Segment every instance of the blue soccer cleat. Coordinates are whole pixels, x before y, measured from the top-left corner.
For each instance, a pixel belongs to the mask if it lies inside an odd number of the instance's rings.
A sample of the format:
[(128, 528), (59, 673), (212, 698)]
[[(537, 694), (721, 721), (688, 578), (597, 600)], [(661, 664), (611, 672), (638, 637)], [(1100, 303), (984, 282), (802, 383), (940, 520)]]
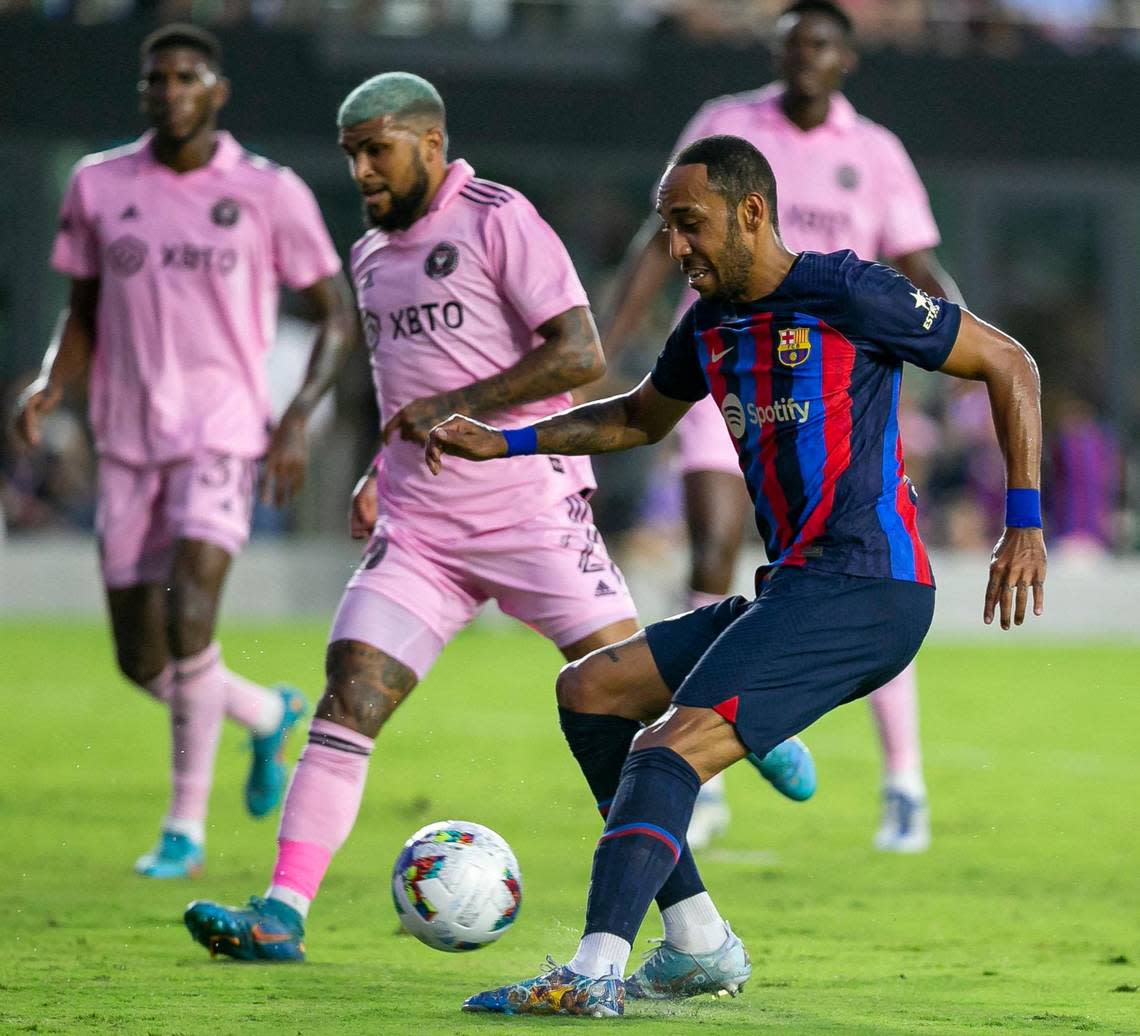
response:
[(164, 879), (174, 879), (196, 877), (202, 873), (204, 866), (204, 848), (184, 834), (162, 830), (156, 847), (138, 859), (134, 867), (136, 873), (145, 877)]
[(303, 918), (296, 910), (276, 900), (251, 897), (248, 907), (230, 907), (207, 901), (193, 901), (184, 912), (184, 923), (194, 939), (209, 950), (212, 958), (220, 954), (242, 961), (299, 962), (305, 959)]
[(621, 1017), (624, 1012), (624, 983), (617, 973), (596, 980), (576, 973), (565, 966), (557, 965), (548, 957), (549, 970), (538, 977), (476, 994), (466, 999), (461, 1007), (463, 1011), (505, 1014), (563, 1015), (600, 1018)]
[(664, 1000), (680, 1000), (704, 994), (737, 996), (753, 973), (744, 945), (725, 923), (726, 939), (720, 949), (700, 954), (686, 953), (672, 947), (662, 940), (637, 971), (626, 980), (626, 995), (631, 999)]
[(252, 764), (245, 788), (245, 801), (249, 813), (256, 818), (270, 814), (279, 804), (285, 791), (287, 776), (284, 761), (284, 746), (290, 732), (307, 711), (308, 703), (299, 690), (286, 686), (276, 688), (283, 701), (284, 709), (280, 724), (273, 733), (263, 736), (251, 735)]
[(925, 797), (911, 795), (901, 790), (888, 788), (883, 791), (883, 808), (881, 821), (873, 840), (874, 848), (880, 851), (908, 854), (924, 853), (929, 847), (931, 840), (930, 816)]
[(814, 794), (817, 784), (816, 772), (813, 758), (806, 744), (798, 737), (791, 737), (777, 746), (760, 759), (751, 752), (746, 758), (776, 790), (786, 797), (795, 801), (805, 801)]

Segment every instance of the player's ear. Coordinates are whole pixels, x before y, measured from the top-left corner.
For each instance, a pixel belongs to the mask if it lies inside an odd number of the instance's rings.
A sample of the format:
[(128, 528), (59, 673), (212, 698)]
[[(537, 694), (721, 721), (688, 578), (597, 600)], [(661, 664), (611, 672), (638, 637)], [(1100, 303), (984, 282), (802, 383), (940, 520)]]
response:
[(219, 75), (212, 89), (212, 104), (215, 112), (221, 110), (229, 101), (231, 94), (231, 84), (227, 77)]
[(854, 47), (849, 44), (844, 47), (845, 51), (841, 67), (841, 70), (844, 77), (848, 76), (857, 70), (859, 63), (859, 56)]
[(763, 195), (756, 193), (748, 193), (743, 199), (738, 208), (738, 213), (743, 229), (751, 233), (757, 232), (768, 215), (768, 205)]
[(446, 137), (441, 126), (431, 126), (423, 135), (421, 139), (425, 159), (434, 158), (445, 159), (446, 151)]

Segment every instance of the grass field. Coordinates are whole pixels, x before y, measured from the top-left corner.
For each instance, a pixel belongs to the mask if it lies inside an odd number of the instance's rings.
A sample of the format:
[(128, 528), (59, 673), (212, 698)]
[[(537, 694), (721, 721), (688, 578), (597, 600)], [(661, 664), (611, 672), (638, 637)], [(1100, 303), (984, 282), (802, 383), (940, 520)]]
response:
[[(264, 889), (273, 853), (274, 821), (251, 822), (239, 806), (246, 755), (238, 732), (226, 731), (213, 801), (207, 874), (192, 884), (149, 883), (131, 875), (130, 864), (151, 842), (164, 805), (167, 734), (159, 708), (128, 689), (113, 672), (105, 634), (97, 625), (0, 625), (0, 815), (5, 830), (0, 855), (0, 1030), (16, 1032), (214, 1033), (527, 1033), (576, 1025), (616, 1025), (630, 1033), (979, 1033), (1140, 1033), (1140, 779), (1140, 646), (1021, 646), (994, 631), (985, 645), (931, 646), (920, 657), (927, 764), (935, 821), (935, 847), (922, 858), (884, 858), (868, 848), (876, 813), (877, 758), (867, 709), (859, 704), (828, 717), (808, 733), (822, 778), (820, 792), (805, 806), (781, 801), (744, 766), (728, 774), (735, 825), (701, 867), (711, 891), (750, 949), (756, 972), (743, 997), (669, 1007), (632, 1005), (623, 1023), (484, 1018), (459, 1014), (461, 998), (477, 989), (537, 973), (547, 952), (565, 960), (575, 947), (598, 820), (556, 725), (551, 689), (558, 656), (546, 643), (524, 632), (473, 631), (459, 638), (380, 739), (358, 828), (334, 864), (309, 922), (309, 963), (295, 968), (211, 962), (179, 923), (184, 904), (196, 895), (235, 901)], [(525, 888), (520, 920), (499, 944), (472, 955), (440, 955), (397, 933), (387, 885), (390, 865), (403, 839), (422, 823), (453, 817), (488, 823), (510, 840), (521, 863)], [(325, 626), (228, 627), (223, 638), (231, 665), (266, 681), (287, 677), (317, 692)], [(652, 910), (635, 952), (660, 931)]]

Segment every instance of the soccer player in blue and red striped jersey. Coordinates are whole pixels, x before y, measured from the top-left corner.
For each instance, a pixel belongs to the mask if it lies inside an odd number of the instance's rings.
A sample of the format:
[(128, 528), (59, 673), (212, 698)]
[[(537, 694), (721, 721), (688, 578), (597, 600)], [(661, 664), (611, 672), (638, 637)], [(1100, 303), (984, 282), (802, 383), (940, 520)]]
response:
[[(1046, 560), (1040, 517), (1041, 428), (1039, 383), (1034, 361), (1017, 342), (953, 303), (927, 295), (896, 271), (848, 253), (791, 253), (779, 238), (774, 177), (764, 156), (741, 137), (713, 136), (691, 143), (669, 164), (658, 190), (658, 207), (671, 253), (700, 297), (673, 332), (650, 375), (635, 390), (505, 432), (456, 415), (431, 431), (426, 461), (437, 472), (445, 452), (476, 461), (528, 452), (571, 454), (626, 449), (660, 440), (696, 401), (712, 393), (732, 435), (770, 561), (758, 571), (756, 598), (734, 597), (656, 624), (564, 668), (557, 689), (567, 738), (596, 796), (613, 795), (594, 859), (583, 939), (572, 961), (541, 976), (470, 997), (465, 1009), (503, 1013), (619, 1015), (626, 998), (683, 998), (705, 992), (736, 992), (752, 974), (748, 955), (712, 903), (683, 840), (700, 784), (753, 751), (759, 757), (837, 706), (862, 697), (900, 672), (913, 658), (933, 619), (934, 579), (916, 524), (916, 492), (906, 476), (897, 420), (903, 362), (986, 383), (1006, 467), (1007, 527), (992, 556), (982, 618), (989, 624), (997, 611), (1003, 629), (1043, 610)], [(597, 734), (602, 720), (646, 722), (621, 764), (600, 758), (599, 738), (574, 738), (574, 717)], [(664, 907), (665, 941), (628, 980), (622, 978), (636, 931), (655, 896)], [(683, 945), (670, 936), (683, 918), (687, 930)]]

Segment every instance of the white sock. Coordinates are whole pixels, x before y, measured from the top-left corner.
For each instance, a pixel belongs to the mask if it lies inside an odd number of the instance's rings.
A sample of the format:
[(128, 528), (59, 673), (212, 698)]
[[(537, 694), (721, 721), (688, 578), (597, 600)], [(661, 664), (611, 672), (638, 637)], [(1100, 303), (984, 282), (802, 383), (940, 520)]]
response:
[(698, 805), (724, 804), (726, 796), (725, 787), (724, 771), (720, 771), (704, 783), (699, 790), (697, 800)]
[(196, 845), (201, 846), (205, 844), (204, 827), (205, 821), (201, 819), (174, 817), (167, 815), (163, 820), (161, 825), (162, 831), (186, 836)]
[(911, 798), (926, 799), (926, 789), (921, 769), (916, 767), (886, 773), (884, 777), (884, 789), (899, 792)]
[(297, 911), (303, 919), (307, 917), (312, 901), (294, 889), (283, 886), (271, 885), (265, 894), (265, 898), (277, 900)]
[(702, 892), (673, 904), (662, 911), (665, 941), (672, 947), (686, 953), (698, 954), (711, 952), (720, 948), (727, 938), (726, 925), (707, 892)]
[(583, 937), (576, 953), (567, 966), (573, 972), (595, 979), (606, 977), (615, 971), (619, 976), (623, 976), (632, 948), (630, 943), (616, 935), (608, 933), (591, 933)]
[(285, 704), (284, 700), (278, 693), (266, 697), (259, 708), (257, 718), (253, 725), (249, 728), (254, 735), (260, 737), (265, 737), (277, 731), (284, 716)]

